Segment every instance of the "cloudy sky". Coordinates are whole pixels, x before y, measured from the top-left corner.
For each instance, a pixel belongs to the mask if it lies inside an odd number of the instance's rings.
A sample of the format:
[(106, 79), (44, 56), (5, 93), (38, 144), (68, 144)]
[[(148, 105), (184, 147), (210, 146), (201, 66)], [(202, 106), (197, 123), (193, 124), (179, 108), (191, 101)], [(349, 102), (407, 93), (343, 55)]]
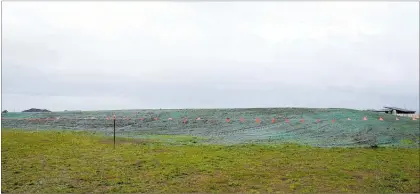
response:
[(419, 110), (419, 4), (415, 2), (222, 2), (52, 2), (8, 2), (3, 2), (2, 35), (2, 109), (21, 111), (33, 107), (54, 110), (92, 110), (115, 109), (160, 108), (287, 107), (342, 107), (359, 109), (378, 108), (387, 105)]

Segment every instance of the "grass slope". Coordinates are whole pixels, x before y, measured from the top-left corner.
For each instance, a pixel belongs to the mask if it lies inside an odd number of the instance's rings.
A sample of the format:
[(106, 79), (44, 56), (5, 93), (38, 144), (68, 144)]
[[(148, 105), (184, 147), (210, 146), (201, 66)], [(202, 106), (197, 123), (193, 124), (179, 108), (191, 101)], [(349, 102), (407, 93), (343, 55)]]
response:
[(259, 192), (263, 193), (288, 192), (419, 192), (419, 149), (387, 148), (370, 149), (362, 148), (317, 148), (288, 144), (278, 145), (246, 144), (229, 146), (196, 144), (192, 137), (171, 138), (181, 140), (177, 142), (161, 142), (159, 138), (139, 139), (127, 139), (119, 138), (116, 149), (113, 149), (112, 138), (95, 136), (79, 132), (54, 132), (48, 131), (34, 132), (2, 129), (2, 193), (16, 193), (99, 192), (162, 192), (166, 193), (193, 192)]
[[(295, 143), (323, 147), (355, 147), (377, 145), (382, 146), (417, 147), (420, 143), (419, 121), (414, 121), (407, 117), (402, 117), (398, 121), (394, 115), (347, 109), (323, 109), (301, 108), (255, 108), (253, 109), (195, 109), (173, 110), (126, 110), (116, 111), (116, 132), (118, 136), (131, 137), (140, 137), (150, 135), (187, 135), (206, 137), (208, 143), (219, 144), (264, 143), (272, 142), (281, 143)], [(113, 111), (89, 111), (87, 112), (21, 113), (2, 114), (2, 124), (3, 128), (36, 129), (43, 130), (60, 129), (90, 131), (111, 135), (113, 134), (113, 121), (105, 118), (111, 115)], [(58, 118), (60, 119), (37, 120), (30, 120), (27, 118)], [(188, 122), (184, 125), (183, 118), (188, 117)], [(256, 118), (260, 118), (262, 122), (257, 124)], [(290, 123), (285, 123), (285, 118), (290, 119)], [(271, 122), (272, 118), (276, 118), (275, 124)], [(231, 118), (231, 122), (226, 122), (226, 118)], [(367, 121), (363, 120), (363, 116), (367, 116)], [(245, 118), (242, 123), (239, 118)], [(305, 119), (302, 124), (299, 119)], [(198, 116), (202, 120), (195, 120)], [(143, 122), (138, 118), (144, 118)], [(378, 120), (381, 116), (383, 121)], [(156, 116), (160, 119), (155, 120)]]

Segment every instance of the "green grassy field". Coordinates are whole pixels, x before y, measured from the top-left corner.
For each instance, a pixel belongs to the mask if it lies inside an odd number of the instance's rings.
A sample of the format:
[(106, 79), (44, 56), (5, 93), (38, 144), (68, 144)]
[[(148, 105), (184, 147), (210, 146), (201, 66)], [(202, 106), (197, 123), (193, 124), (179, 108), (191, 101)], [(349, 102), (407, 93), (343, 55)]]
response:
[(265, 145), (241, 144), (230, 146), (200, 144), (197, 138), (186, 136), (157, 136), (144, 139), (132, 139), (118, 138), (116, 149), (113, 149), (113, 138), (97, 136), (81, 132), (67, 132), (49, 131), (35, 132), (19, 130), (3, 129), (1, 148), (2, 170), (2, 193), (46, 193), (69, 192), (73, 193), (86, 192), (158, 192), (162, 193), (197, 192), (229, 192), (265, 193), (314, 192), (419, 192), (419, 148), (413, 148), (319, 148), (289, 144), (277, 144)]

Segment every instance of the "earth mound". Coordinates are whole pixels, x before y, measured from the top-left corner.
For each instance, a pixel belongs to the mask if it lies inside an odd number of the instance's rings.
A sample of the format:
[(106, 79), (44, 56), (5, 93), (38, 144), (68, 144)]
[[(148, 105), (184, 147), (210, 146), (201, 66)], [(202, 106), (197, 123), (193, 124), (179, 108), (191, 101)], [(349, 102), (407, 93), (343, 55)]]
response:
[(21, 111), (24, 112), (52, 112), (46, 109), (42, 109), (32, 108), (27, 110)]

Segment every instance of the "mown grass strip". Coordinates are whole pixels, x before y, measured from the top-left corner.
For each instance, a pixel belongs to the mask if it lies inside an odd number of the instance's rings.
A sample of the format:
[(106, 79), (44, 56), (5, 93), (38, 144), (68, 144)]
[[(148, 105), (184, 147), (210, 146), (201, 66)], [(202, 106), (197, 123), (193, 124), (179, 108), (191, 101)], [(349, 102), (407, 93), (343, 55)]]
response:
[[(259, 192), (263, 193), (288, 192), (393, 192), (419, 192), (419, 149), (379, 148), (375, 149), (359, 148), (317, 148), (292, 144), (278, 144), (262, 145), (246, 144), (229, 146), (217, 145), (187, 144), (183, 143), (177, 144), (161, 140), (164, 136), (158, 138), (138, 139), (118, 138), (117, 148), (113, 149), (112, 138), (97, 136), (88, 133), (48, 131), (30, 132), (19, 130), (2, 130), (2, 193), (46, 193), (69, 192), (73, 193), (84, 192), (156, 192), (173, 193), (188, 192)], [(172, 140), (180, 139), (185, 143), (186, 137), (166, 136)]]

